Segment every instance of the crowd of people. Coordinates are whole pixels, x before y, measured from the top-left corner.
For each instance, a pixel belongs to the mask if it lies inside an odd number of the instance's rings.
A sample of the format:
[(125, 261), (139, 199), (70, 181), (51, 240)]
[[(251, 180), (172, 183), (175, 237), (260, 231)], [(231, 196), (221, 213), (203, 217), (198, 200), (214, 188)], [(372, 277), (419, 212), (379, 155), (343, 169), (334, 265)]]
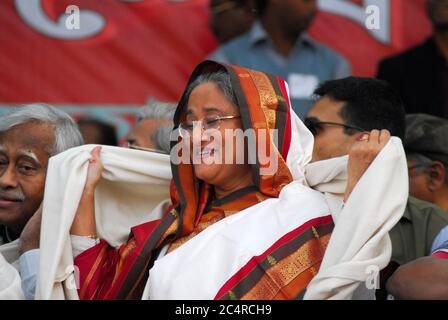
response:
[(424, 44), (380, 62), (376, 78), (351, 76), (351, 66), (340, 54), (311, 38), (306, 32), (317, 12), (317, 1), (293, 0), (210, 0), (211, 26), (221, 46), (194, 69), (178, 102), (162, 102), (151, 98), (138, 114), (136, 124), (126, 138), (127, 144), (120, 146), (113, 126), (95, 119), (83, 118), (76, 123), (68, 114), (48, 104), (25, 105), (0, 118), (0, 299), (431, 299), (448, 299), (448, 0), (427, 0), (427, 10), (434, 32)]

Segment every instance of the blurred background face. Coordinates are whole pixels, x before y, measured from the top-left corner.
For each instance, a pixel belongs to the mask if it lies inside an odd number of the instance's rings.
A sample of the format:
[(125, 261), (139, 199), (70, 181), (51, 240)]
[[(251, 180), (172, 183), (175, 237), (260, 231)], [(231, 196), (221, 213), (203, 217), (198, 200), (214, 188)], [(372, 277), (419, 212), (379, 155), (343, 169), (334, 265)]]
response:
[(309, 27), (314, 18), (317, 13), (317, 0), (277, 0), (276, 4), (278, 8), (278, 16), (279, 22), (283, 23), (285, 29), (292, 33), (300, 33), (306, 31)]
[(407, 161), (408, 165), (409, 187), (409, 191), (410, 195), (419, 199), (424, 200), (429, 202), (433, 202), (433, 194), (429, 191), (430, 178), (427, 174), (426, 167), (419, 166), (418, 163), (408, 159)]
[(116, 132), (115, 127), (111, 124), (102, 121), (97, 119), (81, 118), (83, 119), (78, 120), (78, 127), (80, 131), (83, 138), (85, 144), (96, 144), (116, 146), (118, 145), (118, 141)]
[(255, 15), (250, 12), (250, 6), (244, 4), (239, 1), (225, 0), (210, 0), (210, 26), (214, 34), (219, 42), (222, 43), (226, 42), (244, 33), (249, 30), (252, 24), (255, 19)]
[[(237, 146), (236, 143), (226, 143), (225, 134), (225, 129), (242, 129), (241, 119), (230, 119), (221, 121), (219, 130), (221, 134), (221, 145), (205, 134), (199, 136), (193, 136), (190, 141), (192, 160), (200, 163), (194, 165), (195, 174), (197, 178), (215, 186), (224, 186), (233, 180), (238, 179), (250, 173), (250, 166), (243, 164), (236, 164), (236, 158), (237, 152), (244, 153), (244, 146)], [(199, 85), (191, 92), (188, 103), (186, 122), (191, 123), (194, 121), (210, 119), (215, 117), (230, 116), (239, 116), (239, 110), (223, 93), (216, 84), (210, 82)], [(226, 152), (233, 152), (233, 163), (229, 164), (224, 164)], [(197, 153), (194, 153), (193, 142), (200, 147)], [(213, 163), (213, 161), (219, 162), (220, 164)]]
[[(324, 125), (314, 134), (314, 144), (312, 160), (313, 162), (341, 156), (348, 154), (348, 152), (351, 146), (355, 141), (355, 136), (351, 136), (346, 134), (343, 127), (337, 126)], [(317, 101), (315, 105), (310, 110), (307, 115), (307, 117), (312, 117), (316, 118), (320, 121), (325, 121), (345, 124), (344, 119), (339, 115), (340, 111), (344, 105), (344, 102), (334, 100), (325, 96)]]
[(50, 154), (53, 147), (54, 131), (50, 126), (43, 124), (30, 123), (17, 126), (0, 135), (0, 223), (8, 227), (16, 233), (21, 231), (29, 219), (39, 207), (43, 197), (47, 165)]
[(92, 124), (84, 123), (82, 124), (78, 124), (79, 129), (83, 138), (85, 144), (101, 144), (102, 136), (102, 134), (100, 130), (97, 125)]
[(439, 29), (448, 30), (448, 0), (428, 0), (428, 14), (431, 21), (433, 25), (436, 29)]
[(165, 120), (148, 118), (140, 121), (136, 125), (129, 134), (127, 138), (128, 145), (130, 145), (147, 148), (157, 149), (156, 143), (153, 138), (158, 128), (163, 125), (169, 125), (173, 122), (170, 120)]

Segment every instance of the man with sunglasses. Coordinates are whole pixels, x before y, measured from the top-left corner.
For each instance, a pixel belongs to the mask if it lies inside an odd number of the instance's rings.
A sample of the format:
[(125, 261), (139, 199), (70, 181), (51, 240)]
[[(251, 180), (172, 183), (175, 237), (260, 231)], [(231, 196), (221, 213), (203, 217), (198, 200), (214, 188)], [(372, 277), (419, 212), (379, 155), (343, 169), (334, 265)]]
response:
[[(359, 148), (360, 144), (367, 143), (371, 138), (380, 139), (385, 129), (392, 135), (399, 137), (403, 140), (405, 133), (405, 115), (403, 106), (400, 98), (388, 84), (383, 81), (369, 78), (350, 77), (344, 79), (327, 81), (315, 90), (318, 100), (308, 113), (304, 122), (313, 134), (315, 139), (312, 162), (315, 163), (338, 157), (349, 155), (353, 148)], [(406, 209), (401, 220), (390, 232), (393, 250), (392, 251), (391, 264), (382, 272), (381, 281), (384, 289), (384, 282), (388, 277), (398, 266), (430, 254), (433, 242), (437, 235), (448, 223), (448, 216), (439, 208), (427, 202), (409, 196)], [(381, 293), (378, 297), (384, 297), (385, 292)]]

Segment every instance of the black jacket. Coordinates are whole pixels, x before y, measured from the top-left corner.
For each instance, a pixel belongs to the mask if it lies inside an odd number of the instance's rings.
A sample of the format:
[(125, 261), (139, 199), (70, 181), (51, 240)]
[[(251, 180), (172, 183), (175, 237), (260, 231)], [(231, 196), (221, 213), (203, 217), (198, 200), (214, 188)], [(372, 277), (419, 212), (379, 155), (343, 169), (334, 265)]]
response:
[(426, 113), (441, 117), (448, 118), (448, 63), (439, 50), (434, 40), (431, 37), (422, 44), (416, 47), (410, 49), (398, 55), (382, 60), (379, 65), (377, 77), (387, 81), (394, 87), (401, 96), (403, 100), (406, 113)]

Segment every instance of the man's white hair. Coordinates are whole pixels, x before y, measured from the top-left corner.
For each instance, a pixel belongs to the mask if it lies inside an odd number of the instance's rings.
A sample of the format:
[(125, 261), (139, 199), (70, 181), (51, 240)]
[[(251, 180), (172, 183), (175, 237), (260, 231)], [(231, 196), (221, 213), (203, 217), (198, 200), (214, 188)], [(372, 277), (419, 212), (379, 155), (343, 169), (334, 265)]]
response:
[(153, 98), (150, 98), (147, 103), (147, 106), (141, 107), (137, 115), (137, 120), (138, 122), (148, 118), (152, 119), (169, 120), (173, 120), (175, 111), (176, 111), (177, 105), (176, 103), (165, 102), (159, 101)]
[(161, 125), (155, 132), (152, 138), (155, 144), (157, 149), (170, 153), (170, 135), (173, 128), (173, 120), (177, 105), (176, 103), (162, 102), (152, 98), (147, 102), (147, 106), (141, 108), (137, 115), (137, 123), (145, 119), (170, 120), (172, 122), (168, 125)]
[[(52, 149), (50, 155), (54, 155), (64, 151), (70, 148), (84, 144), (82, 136), (75, 121), (65, 112), (47, 104), (30, 104), (15, 108), (12, 112), (0, 117), (0, 133), (3, 133), (11, 129), (16, 126), (33, 122), (47, 124), (54, 127), (54, 144)], [(26, 131), (22, 134), (28, 134)]]

